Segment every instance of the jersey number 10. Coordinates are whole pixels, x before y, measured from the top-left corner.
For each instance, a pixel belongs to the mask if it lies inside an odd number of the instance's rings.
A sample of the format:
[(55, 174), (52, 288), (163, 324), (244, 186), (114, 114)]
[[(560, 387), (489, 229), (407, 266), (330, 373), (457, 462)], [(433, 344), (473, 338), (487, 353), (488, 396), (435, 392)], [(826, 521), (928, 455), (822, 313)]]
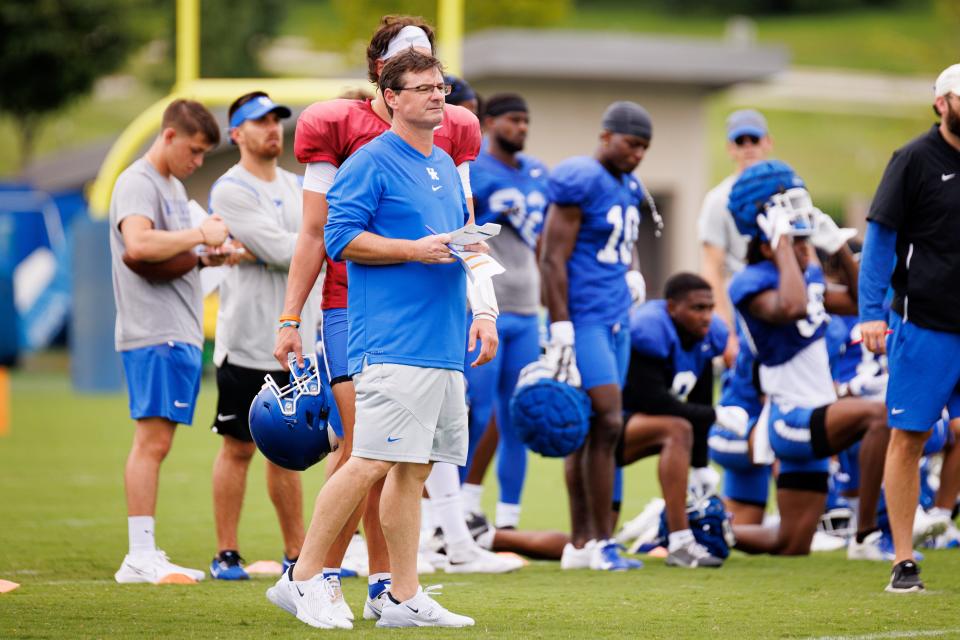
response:
[(640, 213), (637, 207), (630, 205), (625, 210), (619, 205), (615, 205), (607, 212), (606, 219), (613, 227), (605, 246), (597, 252), (597, 261), (606, 264), (614, 264), (621, 263), (625, 265), (631, 265), (633, 247), (638, 238), (639, 233)]

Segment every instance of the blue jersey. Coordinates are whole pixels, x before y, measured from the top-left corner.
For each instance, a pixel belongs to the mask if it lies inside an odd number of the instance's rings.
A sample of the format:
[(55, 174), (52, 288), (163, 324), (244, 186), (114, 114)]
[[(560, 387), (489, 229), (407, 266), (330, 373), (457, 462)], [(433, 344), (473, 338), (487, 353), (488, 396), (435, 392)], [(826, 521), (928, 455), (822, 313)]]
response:
[(483, 148), (471, 167), (471, 184), (475, 208), (475, 218), (478, 225), (490, 222), (511, 224), (520, 237), (531, 249), (535, 248), (542, 229), (547, 207), (548, 173), (546, 166), (539, 161), (523, 154), (516, 155), (520, 166), (515, 168), (500, 161)]
[(686, 399), (704, 368), (713, 358), (722, 354), (728, 338), (728, 331), (724, 322), (714, 314), (707, 337), (685, 347), (682, 343), (675, 324), (669, 315), (666, 300), (654, 300), (630, 311), (630, 338), (632, 350), (642, 356), (664, 360), (671, 374), (673, 394), (682, 400)]
[[(862, 347), (859, 320), (858, 316), (844, 316), (832, 315), (831, 327), (828, 331), (828, 344), (831, 354), (831, 367), (834, 381), (840, 383), (848, 382), (857, 375), (876, 376), (886, 371), (886, 356), (879, 356)], [(831, 339), (831, 333), (835, 333), (835, 337)], [(833, 330), (834, 325), (837, 330)]]
[(807, 291), (807, 317), (785, 324), (769, 323), (752, 315), (749, 306), (754, 296), (779, 287), (779, 272), (772, 261), (763, 261), (749, 266), (733, 277), (730, 286), (730, 298), (743, 320), (744, 333), (760, 364), (760, 377), (762, 389), (776, 401), (803, 407), (819, 406), (831, 403), (836, 399), (824, 337), (829, 319), (823, 304), (826, 287), (822, 270), (819, 265), (809, 265), (804, 274)]
[(624, 277), (631, 264), (640, 221), (640, 204), (643, 198), (643, 188), (633, 175), (614, 176), (592, 157), (578, 156), (562, 161), (550, 174), (548, 200), (558, 205), (579, 207), (582, 217), (574, 248), (567, 263), (569, 315), (574, 324), (602, 324), (611, 326), (625, 319), (631, 303), (631, 297)]
[(749, 416), (753, 418), (757, 417), (762, 409), (757, 388), (754, 380), (755, 374), (755, 356), (742, 328), (743, 320), (737, 317), (737, 333), (740, 346), (733, 368), (725, 373), (722, 379), (720, 398), (718, 404), (722, 406), (738, 406), (746, 410)]
[[(465, 273), (459, 264), (427, 264), (412, 262), (383, 265), (348, 263), (349, 374), (359, 373), (364, 361), (462, 370), (466, 324)], [(462, 227), (469, 216), (460, 179), (451, 157), (435, 145), (429, 157), (423, 155), (391, 131), (383, 133), (350, 156), (338, 171), (328, 195), (329, 217), (324, 231), (327, 250), (334, 260), (342, 260), (343, 249), (364, 230), (387, 238), (415, 240), (429, 234), (428, 226), (440, 234)]]

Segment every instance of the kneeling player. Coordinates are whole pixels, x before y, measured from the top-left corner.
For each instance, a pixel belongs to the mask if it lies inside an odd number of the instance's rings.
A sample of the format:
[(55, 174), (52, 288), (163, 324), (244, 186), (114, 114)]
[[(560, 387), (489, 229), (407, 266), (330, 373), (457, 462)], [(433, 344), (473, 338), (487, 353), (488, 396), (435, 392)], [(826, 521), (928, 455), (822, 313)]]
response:
[[(749, 266), (735, 277), (730, 286), (731, 299), (744, 320), (752, 344), (756, 347), (761, 387), (768, 399), (764, 411), (769, 442), (781, 463), (777, 497), (782, 523), (775, 530), (756, 525), (735, 527), (738, 548), (750, 552), (798, 555), (807, 554), (826, 500), (829, 457), (860, 439), (861, 494), (857, 538), (850, 545), (879, 544), (879, 531), (874, 524), (888, 434), (883, 404), (852, 398), (836, 400), (824, 337), (827, 312), (850, 313), (856, 308), (857, 266), (845, 244), (847, 237), (826, 215), (814, 208), (800, 178), (783, 162), (769, 161), (755, 165), (743, 173), (731, 191), (730, 207), (740, 232), (752, 237), (748, 257)], [(827, 289), (811, 245), (838, 256), (851, 285), (845, 290)]]
[(729, 334), (722, 320), (714, 314), (714, 297), (709, 283), (699, 276), (689, 273), (680, 273), (670, 278), (665, 285), (666, 300), (651, 301), (633, 310), (630, 317), (631, 360), (623, 397), (625, 413), (629, 415), (617, 451), (617, 465), (623, 466), (652, 455), (660, 455), (658, 474), (664, 499), (669, 535), (669, 554), (666, 561), (668, 566), (697, 567), (719, 567), (723, 562), (695, 540), (687, 522), (686, 507), (687, 477), (691, 462), (691, 452), (699, 432), (704, 450), (702, 466), (706, 464), (705, 433), (718, 417), (711, 405), (687, 401), (687, 397), (704, 371), (710, 372), (712, 358), (722, 354)]

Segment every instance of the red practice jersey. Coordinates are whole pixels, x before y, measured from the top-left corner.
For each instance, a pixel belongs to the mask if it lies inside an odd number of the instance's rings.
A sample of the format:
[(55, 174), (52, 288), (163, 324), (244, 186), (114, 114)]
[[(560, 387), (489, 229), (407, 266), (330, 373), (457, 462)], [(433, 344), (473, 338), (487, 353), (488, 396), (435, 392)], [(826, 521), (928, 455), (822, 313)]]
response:
[[(295, 156), (300, 163), (327, 162), (338, 167), (358, 149), (390, 128), (390, 124), (381, 118), (373, 111), (370, 100), (336, 99), (312, 104), (299, 116), (296, 129), (294, 147)], [(434, 134), (434, 143), (450, 155), (456, 165), (475, 159), (479, 153), (481, 137), (478, 119), (468, 110), (460, 106), (446, 105), (442, 122)], [(322, 309), (343, 308), (347, 307), (347, 272), (345, 263), (333, 261), (327, 256), (327, 271), (322, 294)]]

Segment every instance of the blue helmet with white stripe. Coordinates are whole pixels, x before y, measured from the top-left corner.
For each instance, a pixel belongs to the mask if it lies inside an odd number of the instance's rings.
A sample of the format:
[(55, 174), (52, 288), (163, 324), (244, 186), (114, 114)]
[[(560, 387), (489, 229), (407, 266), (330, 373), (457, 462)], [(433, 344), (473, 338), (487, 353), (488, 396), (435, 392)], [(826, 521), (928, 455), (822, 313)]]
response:
[(303, 470), (317, 463), (337, 448), (337, 439), (333, 430), (328, 424), (329, 400), (320, 379), (315, 355), (303, 354), (304, 368), (298, 367), (295, 359), (291, 358), (289, 384), (280, 388), (271, 375), (266, 375), (264, 385), (252, 401), (249, 412), (249, 426), (252, 437), (258, 448), (268, 460), (281, 467), (292, 470)]
[[(801, 195), (800, 190), (806, 193), (804, 182), (787, 163), (777, 160), (767, 160), (755, 164), (743, 171), (732, 187), (728, 202), (728, 208), (732, 215), (738, 230), (741, 234), (749, 237), (764, 236), (757, 222), (757, 216), (765, 211), (768, 206), (774, 204), (774, 196), (785, 194), (793, 196), (785, 199), (788, 204), (795, 199), (799, 209)], [(807, 222), (797, 222), (798, 226)], [(805, 197), (809, 202), (809, 194)]]

